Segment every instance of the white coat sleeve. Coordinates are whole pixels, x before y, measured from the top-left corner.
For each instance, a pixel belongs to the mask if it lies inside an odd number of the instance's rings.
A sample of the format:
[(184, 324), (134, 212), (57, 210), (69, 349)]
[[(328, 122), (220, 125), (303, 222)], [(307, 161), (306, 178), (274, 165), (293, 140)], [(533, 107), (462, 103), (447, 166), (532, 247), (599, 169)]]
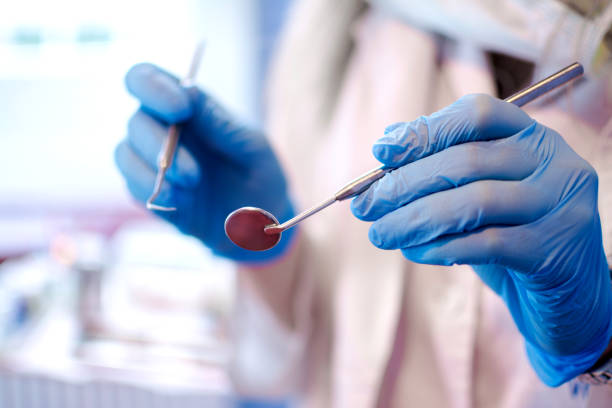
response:
[(311, 275), (305, 271), (303, 260), (309, 255), (305, 238), (300, 232), (288, 254), (273, 264), (262, 267), (249, 267), (243, 266), (238, 268), (236, 300), (232, 324), (233, 351), (230, 372), (235, 390), (238, 394), (245, 396), (271, 399), (282, 398), (290, 398), (299, 393), (304, 381), (305, 361), (312, 332), (312, 311), (314, 299), (314, 287)]

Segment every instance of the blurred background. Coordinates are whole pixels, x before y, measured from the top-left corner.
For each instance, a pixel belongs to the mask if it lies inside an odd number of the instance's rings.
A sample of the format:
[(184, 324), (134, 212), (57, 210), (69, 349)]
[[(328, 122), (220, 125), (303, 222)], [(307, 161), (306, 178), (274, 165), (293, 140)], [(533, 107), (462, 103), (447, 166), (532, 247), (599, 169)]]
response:
[(144, 1), (22, 0), (0, 4), (0, 407), (57, 407), (224, 406), (235, 404), (225, 369), (228, 359), (228, 318), (233, 302), (233, 266), (211, 255), (203, 246), (158, 221), (131, 201), (113, 161), (114, 146), (124, 137), (127, 120), (138, 104), (124, 91), (123, 76), (135, 62), (154, 62), (179, 76), (185, 75), (197, 41), (205, 38), (207, 45), (197, 82), (248, 124), (261, 126), (263, 79), (290, 0), (206, 0)]

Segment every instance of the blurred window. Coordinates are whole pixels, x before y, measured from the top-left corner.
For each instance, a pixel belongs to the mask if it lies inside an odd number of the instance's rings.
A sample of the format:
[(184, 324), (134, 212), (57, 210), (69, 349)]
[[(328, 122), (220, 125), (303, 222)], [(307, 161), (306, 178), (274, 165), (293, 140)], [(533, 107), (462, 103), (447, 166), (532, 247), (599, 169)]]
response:
[(113, 148), (124, 135), (127, 120), (138, 104), (124, 90), (123, 78), (129, 67), (138, 62), (149, 61), (160, 65), (179, 76), (184, 75), (198, 39), (206, 38), (207, 46), (198, 82), (217, 97), (242, 119), (252, 123), (256, 123), (255, 70), (257, 54), (256, 2), (245, 0), (212, 1), (180, 0), (169, 2), (132, 1), (22, 0), (0, 3), (0, 150), (3, 154), (0, 164), (0, 257), (47, 242), (51, 230), (61, 229), (67, 223), (94, 222), (98, 216), (105, 226), (112, 222), (108, 218), (128, 216), (135, 211), (113, 162)]

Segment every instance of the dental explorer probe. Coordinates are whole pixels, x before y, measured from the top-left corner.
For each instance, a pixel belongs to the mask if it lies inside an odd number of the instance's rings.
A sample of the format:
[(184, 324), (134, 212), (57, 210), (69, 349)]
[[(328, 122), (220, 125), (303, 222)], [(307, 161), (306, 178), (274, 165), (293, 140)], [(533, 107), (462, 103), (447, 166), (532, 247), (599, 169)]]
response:
[[(161, 189), (167, 170), (172, 164), (178, 143), (180, 131), (180, 126), (177, 124), (172, 124), (169, 128), (167, 137), (164, 142), (157, 159), (158, 170), (156, 176), (153, 191), (151, 195), (146, 202), (146, 208), (150, 210), (165, 211), (175, 211), (176, 207), (168, 207), (155, 204), (154, 203), (160, 193)], [(197, 44), (190, 66), (188, 73), (180, 82), (180, 87), (189, 87), (193, 85), (200, 65), (205, 46), (204, 40)]]
[[(229, 239), (238, 246), (248, 250), (261, 251), (274, 247), (280, 240), (282, 232), (331, 205), (337, 201), (342, 201), (354, 197), (367, 189), (376, 181), (395, 168), (382, 166), (373, 169), (345, 185), (330, 198), (281, 224), (272, 214), (259, 208), (251, 207), (243, 207), (229, 214), (225, 222), (225, 232)], [(582, 65), (576, 62), (568, 66), (531, 86), (505, 99), (505, 101), (520, 107), (582, 75), (584, 71)]]

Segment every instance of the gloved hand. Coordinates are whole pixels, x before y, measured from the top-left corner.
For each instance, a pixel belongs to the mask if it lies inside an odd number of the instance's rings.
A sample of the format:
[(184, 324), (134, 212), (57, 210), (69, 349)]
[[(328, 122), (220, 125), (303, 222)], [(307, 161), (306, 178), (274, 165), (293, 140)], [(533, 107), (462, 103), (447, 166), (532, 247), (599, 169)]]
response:
[(390, 126), (372, 148), (375, 157), (384, 164), (398, 168), (385, 176), (354, 200), (351, 205), (354, 215), (363, 220), (374, 222), (369, 231), (370, 242), (382, 249), (400, 249), (405, 257), (415, 262), (440, 265), (470, 264), (485, 283), (503, 298), (527, 344), (527, 353), (535, 370), (546, 384), (556, 386), (584, 372), (594, 364), (606, 348), (612, 334), (612, 287), (602, 244), (602, 235), (597, 206), (597, 176), (592, 167), (569, 147), (558, 133), (536, 122), (516, 106), (485, 95), (469, 95), (433, 115)]
[(278, 246), (266, 252), (253, 252), (241, 249), (228, 240), (224, 232), (224, 220), (229, 213), (243, 206), (257, 206), (275, 214), (281, 221), (293, 216), (293, 210), (287, 191), (286, 181), (279, 163), (266, 138), (261, 134), (238, 124), (209, 96), (194, 87), (187, 89), (180, 86), (177, 79), (151, 64), (140, 64), (133, 67), (126, 76), (127, 89), (141, 102), (141, 107), (129, 120), (127, 137), (117, 146), (115, 154), (116, 162), (132, 195), (140, 202), (145, 202), (152, 192), (157, 166), (157, 156), (168, 133), (168, 125), (181, 123), (179, 145), (172, 165), (168, 171), (157, 204), (177, 207), (174, 212), (156, 212), (159, 216), (174, 224), (180, 231), (197, 237), (217, 254), (238, 261), (249, 262), (268, 261), (277, 257), (286, 250), (293, 232), (287, 230)]

